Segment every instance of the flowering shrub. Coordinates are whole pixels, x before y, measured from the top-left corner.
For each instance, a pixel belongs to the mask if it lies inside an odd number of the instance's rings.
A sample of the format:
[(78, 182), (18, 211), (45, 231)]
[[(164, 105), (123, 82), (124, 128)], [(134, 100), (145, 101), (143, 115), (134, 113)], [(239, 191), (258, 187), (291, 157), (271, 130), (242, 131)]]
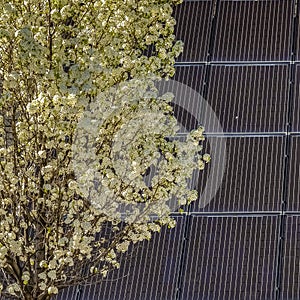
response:
[[(175, 201), (179, 206), (197, 199), (197, 192), (188, 189), (188, 179), (196, 168), (203, 169), (204, 161), (209, 161), (209, 156), (200, 154), (204, 131), (201, 127), (189, 134), (185, 142), (169, 138), (176, 134), (177, 127), (170, 103), (172, 99), (171, 94), (159, 95), (154, 83), (158, 79), (173, 76), (175, 59), (182, 51), (182, 42), (175, 42), (173, 33), (175, 22), (172, 16), (172, 7), (181, 1), (175, 0), (99, 0), (86, 1), (70, 0), (8, 1), (0, 0), (0, 240), (0, 292), (5, 297), (28, 299), (49, 299), (62, 288), (87, 281), (93, 276), (106, 275), (111, 268), (119, 267), (118, 254), (127, 251), (130, 244), (151, 238), (151, 232), (159, 231), (162, 225), (174, 226), (175, 222), (170, 216), (170, 201)], [(153, 165), (156, 173), (146, 182), (145, 177)], [(111, 227), (110, 237), (103, 235), (104, 228)], [(88, 266), (89, 273), (80, 272)]]

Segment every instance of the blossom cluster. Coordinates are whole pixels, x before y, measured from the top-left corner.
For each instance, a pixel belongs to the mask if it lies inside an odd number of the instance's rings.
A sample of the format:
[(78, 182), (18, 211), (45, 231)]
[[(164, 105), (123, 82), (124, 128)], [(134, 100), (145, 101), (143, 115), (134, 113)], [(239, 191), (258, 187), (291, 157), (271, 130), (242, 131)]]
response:
[[(182, 51), (182, 42), (175, 42), (174, 31), (175, 21), (172, 15), (173, 5), (180, 4), (179, 0), (96, 0), (88, 1), (70, 0), (0, 1), (0, 266), (1, 274), (0, 295), (26, 299), (45, 299), (66, 286), (87, 282), (92, 276), (105, 276), (110, 269), (119, 266), (118, 258), (121, 253), (128, 251), (132, 244), (150, 238), (153, 232), (158, 232), (163, 225), (175, 226), (174, 220), (169, 216), (170, 208), (169, 201), (176, 201), (178, 206), (197, 199), (197, 192), (189, 190), (188, 179), (195, 168), (203, 168), (204, 161), (209, 161), (209, 156), (201, 156), (202, 127), (196, 130), (184, 141), (168, 138), (176, 133), (177, 127), (170, 103), (170, 95), (158, 95), (154, 80), (173, 76), (175, 59)], [(147, 170), (154, 167), (154, 175), (146, 180)], [(122, 204), (126, 208), (120, 211)]]

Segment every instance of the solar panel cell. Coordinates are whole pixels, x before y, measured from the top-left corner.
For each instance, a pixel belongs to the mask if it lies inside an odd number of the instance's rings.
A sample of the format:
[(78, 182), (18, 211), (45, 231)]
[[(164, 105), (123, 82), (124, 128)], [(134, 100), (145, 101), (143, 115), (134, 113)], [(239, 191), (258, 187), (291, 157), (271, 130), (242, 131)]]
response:
[[(162, 232), (154, 234), (151, 241), (145, 241), (139, 244), (134, 251), (131, 257), (127, 255), (122, 256), (122, 261), (120, 269), (115, 270), (108, 274), (106, 279), (94, 284), (82, 287), (82, 292), (79, 300), (121, 300), (128, 299), (132, 300), (175, 299), (179, 268), (181, 256), (184, 224), (184, 216), (175, 217), (178, 225), (173, 229), (162, 228)], [(75, 298), (66, 298), (65, 292), (62, 292), (59, 299), (77, 299)], [(94, 282), (102, 278), (95, 278)]]
[(300, 132), (300, 84), (300, 65), (297, 64), (295, 67), (295, 73), (294, 92), (294, 97), (292, 98), (291, 107), (290, 106), (291, 112), (291, 119), (289, 120), (291, 124), (291, 132)]
[(221, 0), (218, 12), (216, 26), (216, 35), (214, 38), (213, 57), (213, 61), (277, 61), (290, 60), (293, 13), (293, 9), (294, 5), (293, 0), (286, 0), (280, 1), (276, 0), (262, 1), (227, 1)]
[(210, 217), (192, 216), (190, 232), (187, 249), (187, 257), (183, 274), (183, 278), (182, 295), (180, 299), (188, 299), (199, 300), (207, 299), (211, 300), (228, 299), (275, 299), (276, 253), (278, 226), (278, 217), (265, 216), (257, 217)]
[(296, 216), (287, 216), (286, 220), (285, 233), (285, 240), (283, 254), (283, 265), (282, 280), (281, 295), (281, 299), (298, 299), (300, 294), (300, 283), (299, 278), (300, 274), (299, 270), (300, 260), (300, 215)]
[[(208, 137), (205, 144), (205, 151), (212, 153), (212, 162), (208, 166), (208, 170), (204, 171), (204, 176), (200, 173), (198, 189), (200, 197), (198, 201), (193, 204), (191, 211), (196, 212), (237, 212), (280, 211), (282, 198), (283, 186), (283, 174), (285, 138), (277, 136), (278, 137), (230, 137), (226, 138)], [(220, 166), (225, 156), (226, 159), (226, 167), (223, 174)], [(225, 142), (226, 156), (217, 150), (225, 147), (221, 144)], [(214, 143), (214, 149), (209, 149), (207, 143)], [(215, 184), (219, 179), (220, 185)]]
[[(211, 71), (208, 86), (208, 93), (206, 101), (211, 105), (214, 114), (218, 117), (224, 132), (284, 132), (286, 129), (286, 114), (288, 103), (289, 81), (289, 69), (288, 65), (243, 66), (225, 66), (217, 65), (211, 67)], [(206, 132), (215, 132), (217, 127), (215, 121), (209, 121), (206, 127)], [(213, 118), (204, 111), (206, 118), (211, 119)]]
[(289, 184), (289, 187), (287, 191), (288, 194), (287, 199), (286, 210), (289, 211), (294, 211), (299, 212), (300, 208), (300, 201), (299, 203), (300, 195), (300, 188), (299, 184), (300, 172), (300, 136), (292, 136), (290, 141), (289, 168), (289, 174), (287, 179)]
[(203, 97), (202, 97), (205, 73), (206, 68), (203, 64), (199, 66), (177, 67), (175, 76), (172, 80), (160, 82), (157, 85), (159, 89), (160, 94), (163, 94), (167, 92), (171, 92), (175, 95), (173, 103), (175, 117), (177, 118), (180, 129), (178, 133), (184, 133), (189, 132), (194, 129), (198, 127), (201, 123), (201, 109), (203, 106)]
[(177, 22), (175, 30), (176, 39), (184, 41), (184, 52), (178, 59), (178, 61), (190, 62), (201, 61), (206, 61), (208, 52), (209, 40), (211, 30), (212, 20), (212, 13), (213, 1), (187, 1), (178, 6), (177, 6), (174, 12), (174, 16)]

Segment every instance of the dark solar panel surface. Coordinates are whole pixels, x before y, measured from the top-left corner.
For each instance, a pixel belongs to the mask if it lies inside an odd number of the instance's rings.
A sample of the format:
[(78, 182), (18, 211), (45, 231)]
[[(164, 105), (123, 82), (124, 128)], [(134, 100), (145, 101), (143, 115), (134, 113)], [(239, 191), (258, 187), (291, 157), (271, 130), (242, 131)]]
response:
[(81, 288), (81, 293), (77, 294), (78, 288), (68, 289), (62, 293), (61, 299), (85, 300), (89, 299), (168, 300), (230, 300), (241, 299), (300, 300), (300, 248), (299, 244), (300, 206), (300, 90), (300, 27), (299, 16), (300, 4), (298, 0), (186, 0), (173, 12), (177, 20), (176, 36), (185, 42), (185, 51), (178, 59), (175, 80), (160, 85), (161, 92), (170, 90), (175, 94), (174, 107), (182, 136), (200, 124), (205, 126), (207, 137), (204, 148), (212, 154), (212, 160), (205, 170), (193, 178), (192, 185), (198, 186), (200, 197), (188, 210), (183, 217), (178, 217), (178, 226), (172, 230), (165, 229), (151, 241), (142, 243), (136, 250), (137, 255), (124, 261), (120, 269), (109, 274), (108, 281)]
[(295, 5), (294, 12), (295, 25), (295, 29), (294, 30), (296, 39), (295, 40), (295, 48), (294, 52), (295, 58), (296, 61), (300, 61), (300, 41), (299, 37), (300, 31), (300, 25), (299, 21), (300, 11), (299, 3), (296, 3), (299, 5)]
[(296, 132), (294, 133), (300, 132), (300, 84), (300, 65), (298, 64), (297, 64), (294, 66), (295, 70), (294, 89), (294, 95), (292, 99), (291, 108), (291, 115), (290, 119), (291, 123), (291, 132)]
[[(273, 136), (271, 137), (229, 137), (225, 138), (219, 137), (210, 137), (206, 142), (213, 141), (216, 143), (216, 148), (225, 139), (227, 154), (227, 162), (222, 182), (215, 195), (216, 188), (213, 184), (211, 189), (204, 197), (200, 195), (200, 199), (191, 206), (191, 212), (237, 212), (280, 211), (283, 194), (283, 171), (284, 159), (283, 155), (284, 151), (284, 137), (280, 136)], [(216, 177), (220, 169), (220, 163), (216, 162), (212, 169), (212, 164), (208, 165), (208, 170), (203, 172), (206, 176), (200, 176), (199, 185), (198, 189), (201, 191), (206, 185), (209, 176)]]
[(253, 0), (248, 1), (220, 0), (217, 12), (215, 41), (212, 53), (213, 61), (275, 61), (290, 60), (291, 54), (291, 47), (292, 27), (294, 0), (289, 0), (257, 1)]
[(182, 287), (182, 297), (179, 299), (207, 299), (211, 300), (228, 299), (275, 299), (276, 255), (276, 249), (278, 241), (278, 217), (274, 216), (244, 217), (213, 217), (191, 216), (191, 225), (188, 237), (186, 259), (183, 275)]
[(290, 159), (289, 174), (288, 173), (289, 187), (287, 193), (287, 197), (286, 210), (292, 212), (292, 211), (296, 212), (300, 212), (300, 136), (295, 135), (297, 136), (292, 136), (290, 139), (290, 151), (289, 155)]
[[(214, 113), (218, 116), (224, 132), (280, 132), (285, 131), (289, 86), (289, 65), (268, 65), (260, 66), (254, 65), (242, 66), (222, 65), (211, 66), (210, 76), (208, 80), (208, 93), (206, 99), (213, 109)], [(216, 132), (215, 124), (212, 122), (206, 130), (208, 132)]]
[(160, 233), (154, 234), (151, 240), (140, 243), (129, 258), (121, 257), (122, 263), (120, 269), (114, 271), (109, 274), (103, 282), (97, 284), (85, 286), (81, 288), (80, 300), (113, 300), (136, 299), (175, 299), (178, 279), (180, 262), (183, 243), (183, 238), (185, 222), (185, 216), (180, 216), (175, 218), (177, 222), (176, 227), (172, 230), (164, 227)]
[(207, 59), (209, 43), (209, 39), (211, 34), (213, 1), (190, 1), (192, 2), (187, 2), (183, 5), (176, 8), (174, 15), (177, 21), (175, 34), (177, 39), (184, 41), (184, 51), (179, 58), (180, 61), (188, 62), (191, 61), (206, 61)]
[(287, 216), (286, 219), (285, 240), (283, 252), (283, 261), (284, 265), (282, 277), (282, 284), (281, 299), (290, 299), (294, 300), (299, 299), (300, 291), (300, 235), (300, 215), (296, 216)]

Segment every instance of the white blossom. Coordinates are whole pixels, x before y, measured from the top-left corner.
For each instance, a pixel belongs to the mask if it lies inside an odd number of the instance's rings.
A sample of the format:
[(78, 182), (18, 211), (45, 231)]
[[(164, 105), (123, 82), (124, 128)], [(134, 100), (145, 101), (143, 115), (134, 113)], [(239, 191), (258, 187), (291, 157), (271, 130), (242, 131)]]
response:
[[(46, 294), (57, 294), (62, 281), (67, 285), (73, 282), (81, 283), (87, 280), (81, 272), (82, 264), (86, 264), (91, 276), (99, 274), (105, 277), (111, 267), (118, 268), (120, 254), (126, 252), (132, 244), (151, 238), (153, 232), (159, 232), (162, 226), (175, 227), (175, 222), (169, 214), (172, 208), (168, 205), (168, 201), (175, 199), (176, 205), (197, 200), (197, 192), (189, 189), (188, 180), (192, 175), (194, 169), (202, 169), (210, 159), (208, 154), (201, 155), (204, 128), (200, 127), (191, 133), (185, 141), (166, 139), (176, 134), (178, 128), (171, 104), (173, 94), (160, 95), (154, 81), (174, 76), (174, 60), (182, 52), (182, 42), (175, 42), (174, 31), (175, 21), (172, 16), (172, 7), (182, 1), (175, 0), (132, 0), (128, 1), (96, 0), (90, 5), (80, 0), (68, 1), (21, 1), (15, 0), (0, 2), (0, 79), (1, 83), (0, 100), (1, 111), (0, 116), (0, 268), (6, 272), (16, 269), (16, 274), (7, 274), (10, 279), (1, 282), (0, 290), (7, 291), (17, 297), (31, 298), (32, 286), (38, 298)], [(149, 45), (158, 51), (146, 57), (143, 52)], [(112, 237), (102, 236), (111, 225)], [(146, 176), (149, 169), (154, 168), (152, 176)], [(155, 223), (150, 219), (152, 215), (156, 216)], [(6, 133), (5, 127), (12, 129)], [(121, 209), (124, 205), (127, 211)]]

